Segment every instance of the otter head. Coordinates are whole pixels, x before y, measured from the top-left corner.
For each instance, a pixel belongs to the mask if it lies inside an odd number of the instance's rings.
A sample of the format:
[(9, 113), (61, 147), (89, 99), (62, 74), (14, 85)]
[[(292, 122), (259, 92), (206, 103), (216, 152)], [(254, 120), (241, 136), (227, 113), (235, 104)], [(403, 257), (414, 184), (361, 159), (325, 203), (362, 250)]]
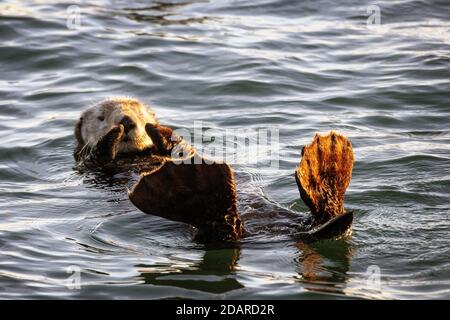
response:
[(95, 147), (100, 140), (104, 136), (114, 129), (123, 126), (123, 134), (119, 143), (117, 154), (139, 152), (145, 150), (153, 146), (153, 142), (146, 132), (145, 127), (147, 123), (153, 124), (157, 124), (154, 112), (148, 107), (135, 99), (129, 98), (112, 98), (99, 103), (88, 109), (83, 112), (75, 128), (75, 134), (79, 144), (79, 149), (91, 149)]

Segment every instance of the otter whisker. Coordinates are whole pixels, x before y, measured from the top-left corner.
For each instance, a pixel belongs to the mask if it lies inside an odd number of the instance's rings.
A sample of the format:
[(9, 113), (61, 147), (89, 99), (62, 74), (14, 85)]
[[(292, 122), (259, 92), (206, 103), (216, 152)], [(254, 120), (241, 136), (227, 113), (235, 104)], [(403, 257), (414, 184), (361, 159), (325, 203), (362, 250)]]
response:
[(81, 148), (79, 152), (82, 156), (85, 151), (86, 149), (86, 147), (87, 149), (89, 144), (87, 143), (85, 144), (84, 144), (82, 148)]
[(79, 155), (80, 159), (84, 159), (83, 160), (90, 156), (92, 156), (92, 149), (93, 149), (90, 143), (88, 141), (87, 143), (83, 145), (83, 146), (78, 153), (78, 157)]

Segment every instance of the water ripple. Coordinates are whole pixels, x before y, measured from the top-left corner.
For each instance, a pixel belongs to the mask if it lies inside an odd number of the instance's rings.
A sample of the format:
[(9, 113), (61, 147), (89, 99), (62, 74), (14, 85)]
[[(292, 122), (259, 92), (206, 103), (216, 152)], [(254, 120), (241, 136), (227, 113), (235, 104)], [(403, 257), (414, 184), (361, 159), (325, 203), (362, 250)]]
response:
[[(293, 0), (144, 2), (81, 1), (81, 28), (67, 29), (67, 2), (4, 0), (0, 5), (0, 136), (0, 298), (227, 298), (449, 298), (448, 255), (450, 171), (450, 111), (448, 106), (450, 46), (447, 1), (378, 1), (382, 15), (380, 27), (367, 28), (367, 7), (372, 1), (347, 0), (337, 5), (328, 0), (298, 2)], [(83, 108), (112, 95), (133, 95), (152, 105), (162, 123), (179, 128), (192, 128), (194, 121), (203, 120), (206, 129), (278, 128), (280, 132), (279, 168), (265, 166), (267, 157), (255, 163), (235, 165), (240, 211), (251, 234), (234, 248), (206, 248), (191, 241), (195, 231), (189, 226), (145, 215), (128, 203), (126, 192), (128, 176), (108, 177), (76, 171), (72, 153), (74, 145), (73, 126)], [(352, 238), (307, 245), (295, 242), (288, 233), (308, 210), (300, 198), (293, 175), (302, 148), (317, 131), (340, 130), (352, 139), (356, 157), (353, 178), (346, 197), (347, 208), (356, 212)], [(81, 272), (82, 290), (67, 289), (68, 267), (77, 266)], [(381, 270), (381, 290), (368, 286), (366, 270), (373, 264)]]

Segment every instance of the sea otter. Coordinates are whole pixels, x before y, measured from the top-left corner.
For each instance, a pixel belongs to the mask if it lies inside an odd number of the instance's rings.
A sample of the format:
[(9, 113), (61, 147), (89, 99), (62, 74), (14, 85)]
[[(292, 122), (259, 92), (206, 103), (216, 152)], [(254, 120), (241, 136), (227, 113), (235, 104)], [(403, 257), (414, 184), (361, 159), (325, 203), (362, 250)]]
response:
[[(143, 212), (190, 224), (197, 229), (195, 240), (201, 243), (231, 243), (239, 241), (245, 234), (244, 224), (237, 210), (237, 197), (233, 171), (228, 164), (208, 161), (201, 157), (194, 148), (188, 145), (169, 128), (160, 125), (151, 109), (136, 99), (128, 98), (112, 98), (99, 103), (84, 111), (75, 128), (75, 133), (78, 143), (74, 153), (76, 160), (87, 167), (117, 172), (127, 170), (133, 170), (141, 175), (140, 179), (132, 188), (128, 195), (132, 203)], [(351, 142), (341, 134), (333, 131), (326, 135), (316, 134), (311, 144), (303, 147), (299, 166), (295, 169), (295, 177), (301, 197), (312, 213), (297, 225), (293, 235), (304, 241), (311, 241), (328, 238), (344, 236), (350, 233), (353, 214), (344, 210), (344, 194), (350, 182), (354, 159)]]
[(74, 156), (79, 165), (89, 168), (117, 172), (128, 170), (140, 172), (151, 171), (163, 162), (168, 154), (167, 150), (173, 150), (173, 144), (182, 145), (181, 141), (177, 141), (172, 135), (172, 130), (159, 124), (152, 109), (134, 98), (122, 97), (117, 97), (102, 101), (90, 107), (82, 113), (75, 126), (75, 135), (77, 142), (74, 152)]

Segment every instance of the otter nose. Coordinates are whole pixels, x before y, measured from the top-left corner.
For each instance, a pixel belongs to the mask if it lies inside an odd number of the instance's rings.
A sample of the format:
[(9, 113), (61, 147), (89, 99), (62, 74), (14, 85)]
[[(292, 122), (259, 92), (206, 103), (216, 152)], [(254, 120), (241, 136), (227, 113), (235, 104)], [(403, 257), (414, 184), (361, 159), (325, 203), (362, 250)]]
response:
[(133, 129), (134, 129), (136, 125), (130, 117), (126, 116), (124, 116), (121, 121), (120, 124), (122, 124), (124, 127), (125, 133), (127, 133)]

